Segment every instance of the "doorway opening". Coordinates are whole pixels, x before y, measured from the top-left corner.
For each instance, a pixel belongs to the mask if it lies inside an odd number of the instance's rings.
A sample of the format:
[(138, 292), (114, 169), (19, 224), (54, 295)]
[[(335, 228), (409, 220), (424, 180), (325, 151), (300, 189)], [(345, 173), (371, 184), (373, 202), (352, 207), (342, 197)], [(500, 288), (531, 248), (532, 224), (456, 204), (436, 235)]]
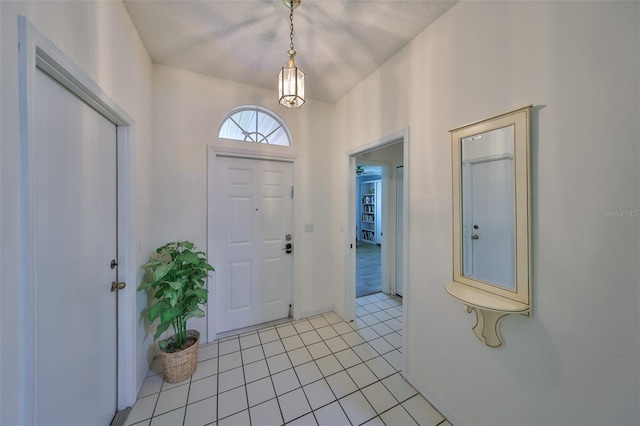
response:
[[(409, 293), (406, 283), (407, 272), (408, 220), (408, 185), (405, 178), (409, 170), (409, 128), (354, 151), (347, 152), (350, 175), (349, 180), (348, 223), (352, 230), (356, 231), (355, 237), (348, 237), (351, 249), (347, 263), (345, 293), (345, 318), (355, 319), (356, 314), (363, 315), (371, 321), (383, 321), (378, 310), (391, 300), (402, 313), (402, 321), (396, 325), (404, 348), (407, 344), (406, 320), (408, 312)], [(365, 244), (380, 247), (379, 264), (380, 290), (376, 293), (359, 296), (357, 292), (357, 264), (361, 264), (361, 273), (366, 260), (361, 257), (358, 261), (358, 249), (367, 248)], [(367, 166), (380, 167), (379, 184), (371, 184), (361, 187), (363, 182), (358, 179), (358, 171), (363, 176)], [(371, 218), (376, 226), (369, 224), (363, 226), (361, 219), (368, 214), (379, 215), (379, 226), (375, 217)], [(402, 375), (406, 362), (406, 351), (399, 350), (399, 364)], [(380, 207), (376, 206), (376, 194), (380, 194)], [(388, 330), (378, 330), (384, 335)], [(378, 236), (380, 245), (375, 241)]]
[(356, 159), (356, 246), (356, 298), (382, 292), (381, 254), (383, 238), (382, 227), (382, 207), (385, 198), (382, 189), (383, 170), (387, 167), (385, 165), (365, 163), (359, 155)]
[[(353, 230), (349, 238), (350, 248), (348, 263), (345, 291), (345, 318), (354, 318), (357, 311), (362, 311), (362, 301), (377, 303), (379, 296), (393, 298), (400, 303), (407, 298), (406, 286), (401, 285), (406, 278), (407, 262), (402, 253), (406, 253), (407, 239), (402, 237), (406, 234), (406, 210), (408, 188), (404, 181), (405, 174), (408, 169), (408, 129), (393, 135), (355, 151), (347, 152), (350, 173), (349, 182), (349, 227)], [(366, 295), (364, 291), (357, 291), (357, 277), (363, 278), (367, 272), (377, 275), (380, 279), (379, 290)], [(358, 254), (363, 254), (372, 246), (379, 247), (380, 251), (378, 263), (379, 274), (369, 265), (363, 273), (366, 260)], [(364, 175), (367, 166), (380, 168), (381, 173), (372, 181), (379, 180), (379, 183), (367, 183), (357, 174)], [(376, 198), (381, 198), (378, 208)], [(402, 184), (397, 183), (398, 179), (403, 180)], [(401, 310), (406, 311), (406, 305)]]

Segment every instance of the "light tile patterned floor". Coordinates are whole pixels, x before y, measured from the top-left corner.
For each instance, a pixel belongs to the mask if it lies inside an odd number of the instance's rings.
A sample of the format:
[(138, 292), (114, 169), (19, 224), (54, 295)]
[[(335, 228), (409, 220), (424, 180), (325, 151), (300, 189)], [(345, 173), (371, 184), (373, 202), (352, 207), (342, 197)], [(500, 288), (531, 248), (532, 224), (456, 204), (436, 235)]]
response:
[(381, 293), (357, 298), (357, 320), (347, 324), (334, 312), (226, 338), (200, 347), (198, 368), (191, 378), (181, 383), (171, 384), (163, 382), (159, 358), (155, 360), (127, 421), (129, 425), (282, 425), (399, 425), (451, 426), (448, 422), (412, 387), (399, 374), (401, 358), (402, 308), (400, 300)]

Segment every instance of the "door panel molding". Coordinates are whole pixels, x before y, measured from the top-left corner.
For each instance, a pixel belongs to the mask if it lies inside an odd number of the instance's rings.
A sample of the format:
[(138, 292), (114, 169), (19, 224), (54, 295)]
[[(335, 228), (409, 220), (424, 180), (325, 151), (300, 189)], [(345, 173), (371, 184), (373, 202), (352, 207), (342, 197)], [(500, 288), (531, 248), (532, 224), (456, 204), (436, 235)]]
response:
[(21, 239), (23, 244), (21, 270), (21, 320), (26, 337), (23, 352), (25, 363), (23, 381), (25, 385), (24, 406), (22, 415), (23, 423), (32, 424), (35, 418), (36, 400), (35, 390), (37, 334), (36, 324), (37, 300), (37, 282), (35, 278), (35, 259), (37, 243), (36, 225), (35, 150), (35, 81), (38, 67), (117, 126), (117, 177), (118, 265), (119, 279), (132, 284), (119, 292), (117, 316), (118, 320), (118, 409), (123, 409), (135, 403), (137, 387), (135, 351), (136, 310), (135, 301), (136, 278), (134, 224), (134, 142), (134, 120), (112, 100), (108, 95), (25, 17), (18, 16), (20, 141), (21, 149), (20, 172), (22, 197), (20, 208), (25, 220), (21, 228)]

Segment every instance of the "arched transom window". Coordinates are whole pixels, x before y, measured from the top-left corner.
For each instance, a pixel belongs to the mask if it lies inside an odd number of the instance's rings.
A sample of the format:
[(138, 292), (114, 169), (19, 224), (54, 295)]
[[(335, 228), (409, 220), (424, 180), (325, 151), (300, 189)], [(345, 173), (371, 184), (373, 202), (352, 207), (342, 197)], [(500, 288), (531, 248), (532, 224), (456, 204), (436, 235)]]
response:
[(291, 146), (291, 137), (288, 129), (282, 120), (274, 113), (264, 108), (257, 106), (241, 106), (230, 111), (224, 118), (220, 127), (218, 136), (222, 138), (264, 144), (286, 146)]

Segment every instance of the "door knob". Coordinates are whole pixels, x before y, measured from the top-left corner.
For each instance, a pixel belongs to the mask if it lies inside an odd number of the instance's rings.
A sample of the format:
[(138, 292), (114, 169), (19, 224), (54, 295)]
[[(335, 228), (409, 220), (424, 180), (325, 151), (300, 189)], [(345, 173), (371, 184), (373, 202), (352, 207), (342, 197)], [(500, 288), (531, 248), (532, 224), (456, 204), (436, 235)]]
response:
[(475, 240), (479, 239), (479, 236), (475, 234), (470, 237)]
[(113, 281), (111, 285), (111, 292), (113, 292), (117, 290), (121, 290), (125, 288), (126, 287), (126, 283), (124, 282), (119, 282)]
[(292, 245), (291, 243), (287, 243), (284, 248), (281, 249), (284, 251), (288, 254), (292, 253)]

